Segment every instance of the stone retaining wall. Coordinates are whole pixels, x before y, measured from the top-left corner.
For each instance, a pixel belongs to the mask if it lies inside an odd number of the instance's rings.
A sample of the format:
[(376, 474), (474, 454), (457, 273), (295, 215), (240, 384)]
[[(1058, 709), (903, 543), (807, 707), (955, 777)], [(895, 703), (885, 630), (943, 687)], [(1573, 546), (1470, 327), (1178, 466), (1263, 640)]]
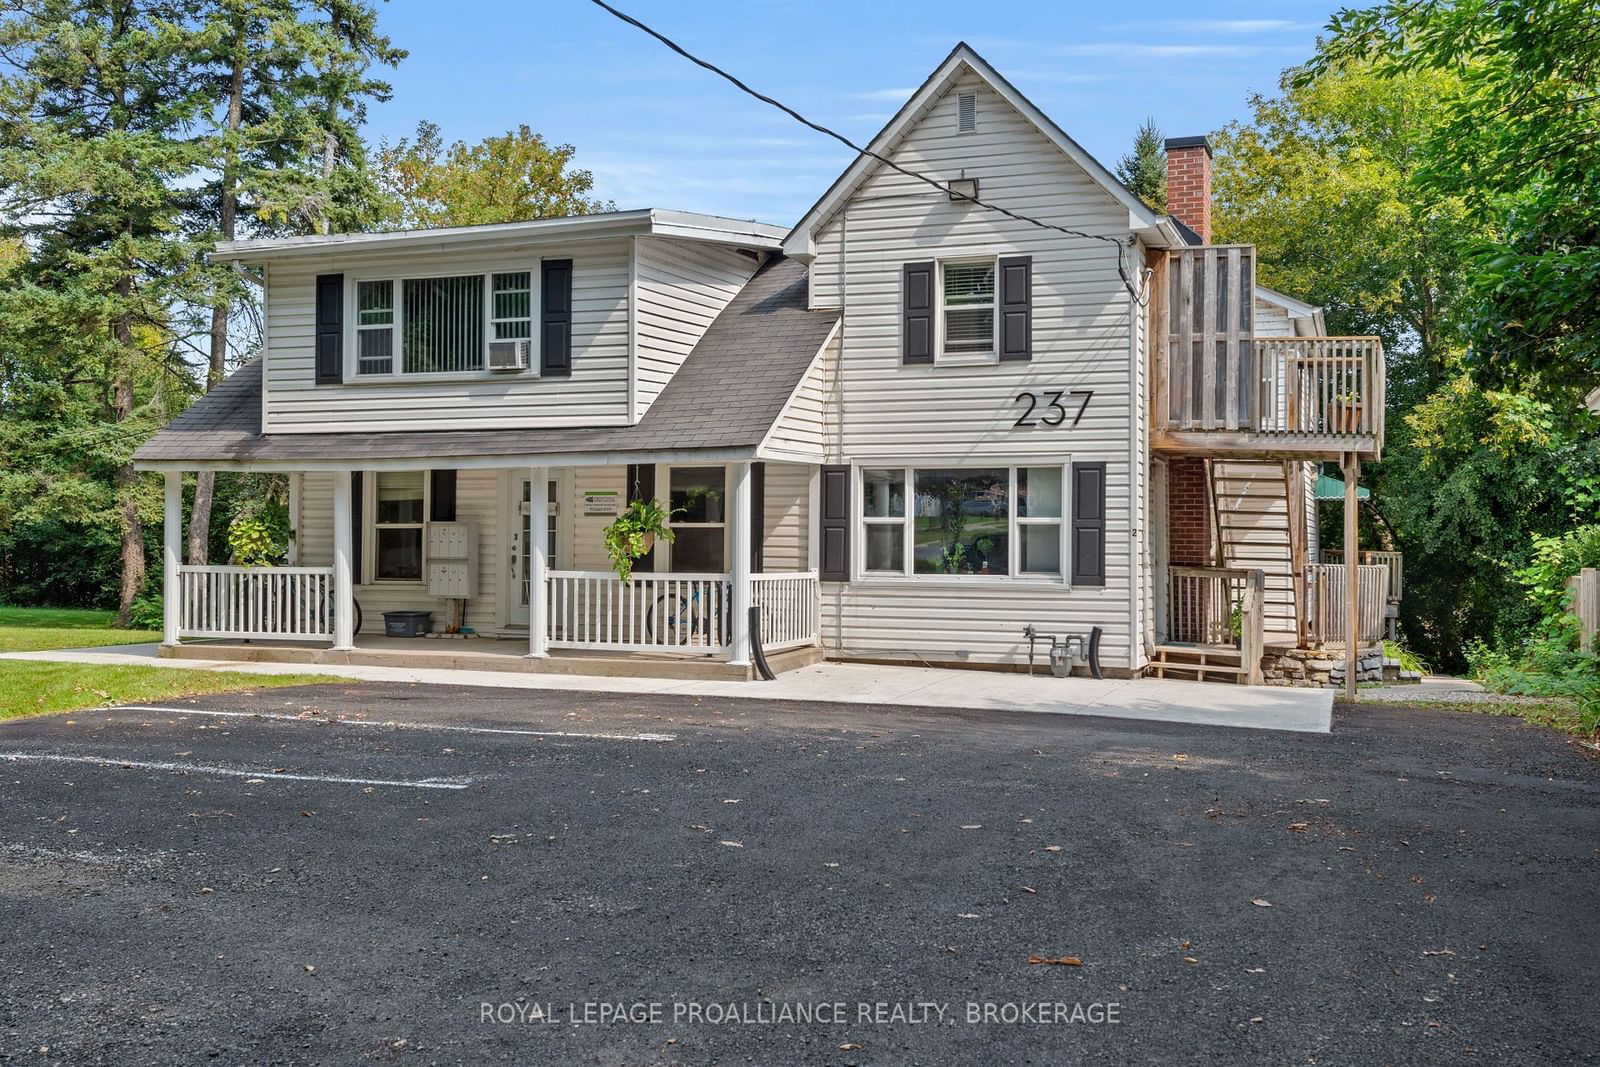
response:
[[(1345, 681), (1345, 661), (1342, 649), (1274, 649), (1265, 653), (1262, 660), (1264, 684), (1270, 686), (1341, 688)], [(1357, 659), (1357, 683), (1383, 681), (1384, 657), (1382, 647), (1376, 645), (1359, 651)]]

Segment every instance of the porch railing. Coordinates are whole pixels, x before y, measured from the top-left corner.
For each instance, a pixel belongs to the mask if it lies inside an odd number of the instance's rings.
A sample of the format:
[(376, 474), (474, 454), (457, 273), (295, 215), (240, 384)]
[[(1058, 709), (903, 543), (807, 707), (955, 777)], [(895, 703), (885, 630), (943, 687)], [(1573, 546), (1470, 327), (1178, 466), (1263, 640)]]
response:
[[(1403, 554), (1397, 551), (1368, 550), (1360, 552), (1359, 565), (1385, 565), (1389, 567), (1389, 576), (1387, 596), (1391, 603), (1399, 603), (1403, 594)], [(1339, 565), (1345, 561), (1342, 549), (1324, 549), (1319, 552), (1319, 563)]]
[[(1313, 640), (1322, 644), (1345, 644), (1347, 631), (1348, 598), (1347, 569), (1343, 564), (1314, 564), (1307, 567), (1307, 586), (1310, 596), (1308, 617)], [(1382, 639), (1390, 579), (1388, 566), (1383, 564), (1367, 565), (1357, 565), (1359, 642), (1371, 644)]]
[(1241, 617), (1239, 613), (1251, 572), (1243, 569), (1229, 568), (1170, 566), (1167, 578), (1167, 640), (1179, 643), (1238, 646), (1241, 642)]
[(332, 568), (288, 567), (183, 566), (179, 566), (179, 637), (193, 637), (321, 641), (333, 639)]
[(769, 651), (815, 644), (819, 637), (820, 609), (818, 574), (814, 571), (802, 572), (768, 572), (751, 575), (752, 603), (760, 609), (762, 647)]
[(731, 585), (727, 574), (634, 574), (631, 582), (624, 583), (611, 571), (549, 571), (548, 576), (547, 642), (550, 647), (626, 651), (685, 652), (707, 654), (725, 653), (730, 645), (730, 621)]

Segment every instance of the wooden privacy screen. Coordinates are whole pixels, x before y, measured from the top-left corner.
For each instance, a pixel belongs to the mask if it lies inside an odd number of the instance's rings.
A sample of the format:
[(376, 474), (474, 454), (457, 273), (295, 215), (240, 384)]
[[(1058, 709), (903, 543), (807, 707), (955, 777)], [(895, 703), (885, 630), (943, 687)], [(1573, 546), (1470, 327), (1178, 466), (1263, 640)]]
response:
[(1253, 246), (1202, 246), (1170, 252), (1167, 261), (1164, 358), (1169, 425), (1175, 429), (1236, 430), (1253, 428), (1257, 377), (1252, 346), (1254, 277)]

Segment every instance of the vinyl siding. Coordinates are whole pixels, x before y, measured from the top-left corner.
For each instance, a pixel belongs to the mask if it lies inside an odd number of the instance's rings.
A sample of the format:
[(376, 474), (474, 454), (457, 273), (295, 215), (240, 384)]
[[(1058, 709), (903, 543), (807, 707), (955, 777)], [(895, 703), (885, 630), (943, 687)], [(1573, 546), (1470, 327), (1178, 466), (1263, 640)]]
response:
[(765, 468), (765, 479), (763, 559), (766, 572), (808, 570), (808, 542), (811, 519), (809, 503), (809, 488), (812, 468), (805, 465), (768, 462)]
[[(628, 349), (629, 339), (630, 242), (623, 239), (491, 254), (412, 252), (403, 254), (344, 256), (272, 264), (268, 280), (268, 344), (265, 415), (267, 432), (407, 431), (622, 425), (629, 421)], [(500, 270), (532, 270), (537, 290), (540, 257), (573, 259), (573, 369), (571, 377), (542, 379), (533, 374), (475, 374), (423, 380), (349, 381), (341, 385), (315, 385), (314, 287), (317, 274), (343, 272), (348, 303), (356, 280), (411, 275), (442, 276)], [(352, 348), (347, 329), (345, 350)]]
[[(1294, 618), (1292, 560), (1289, 537), (1289, 501), (1283, 466), (1280, 462), (1229, 462), (1218, 460), (1215, 464), (1216, 475), (1223, 488), (1217, 503), (1229, 528), (1227, 566), (1264, 570), (1266, 585), (1264, 625), (1270, 642), (1292, 642), (1296, 633)], [(1295, 464), (1293, 478), (1303, 481), (1303, 465)]]
[(836, 337), (826, 345), (806, 373), (768, 435), (762, 453), (798, 455), (821, 461), (826, 454), (828, 435), (838, 428), (830, 401), (838, 363), (839, 345)]
[(642, 417), (705, 332), (707, 328), (754, 272), (756, 259), (737, 251), (707, 244), (642, 237), (635, 240), (635, 274), (636, 322), (634, 327), (636, 351), (633, 417)]
[[(1129, 468), (1136, 422), (1143, 421), (1142, 383), (1130, 379), (1129, 301), (1118, 275), (1116, 246), (1056, 233), (960, 203), (892, 171), (879, 171), (864, 182), (849, 205), (821, 228), (812, 275), (815, 304), (843, 307), (839, 443), (829, 456), (860, 465), (995, 465), (1017, 463), (1103, 462), (1107, 464), (1106, 587), (1069, 589), (1058, 583), (997, 579), (876, 579), (823, 586), (825, 643), (835, 655), (1022, 664), (1028, 654), (1023, 625), (1066, 635), (1103, 627), (1102, 662), (1113, 667), (1142, 666), (1144, 653), (1129, 626), (1141, 585), (1132, 535), (1142, 493), (1138, 470)], [(890, 154), (895, 161), (940, 179), (977, 176), (983, 199), (1071, 228), (1125, 240), (1129, 213), (975, 77), (967, 76), (936, 102)], [(900, 351), (901, 266), (917, 260), (1016, 254), (1032, 256), (1033, 359), (1025, 363), (904, 367)], [(1018, 393), (1023, 391), (1094, 390), (1093, 399), (1077, 427), (1017, 429)], [(956, 133), (956, 93), (978, 92), (977, 131)], [(851, 532), (859, 566), (860, 524)]]

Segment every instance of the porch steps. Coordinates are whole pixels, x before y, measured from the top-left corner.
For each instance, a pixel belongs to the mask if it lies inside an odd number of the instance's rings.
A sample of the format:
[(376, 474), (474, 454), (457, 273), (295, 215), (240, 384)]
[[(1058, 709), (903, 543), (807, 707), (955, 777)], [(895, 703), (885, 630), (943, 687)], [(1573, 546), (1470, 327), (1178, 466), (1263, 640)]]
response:
[(1181, 680), (1242, 682), (1242, 676), (1248, 673), (1243, 663), (1240, 649), (1231, 646), (1188, 644), (1159, 644), (1154, 647), (1149, 670), (1157, 678), (1175, 677)]

